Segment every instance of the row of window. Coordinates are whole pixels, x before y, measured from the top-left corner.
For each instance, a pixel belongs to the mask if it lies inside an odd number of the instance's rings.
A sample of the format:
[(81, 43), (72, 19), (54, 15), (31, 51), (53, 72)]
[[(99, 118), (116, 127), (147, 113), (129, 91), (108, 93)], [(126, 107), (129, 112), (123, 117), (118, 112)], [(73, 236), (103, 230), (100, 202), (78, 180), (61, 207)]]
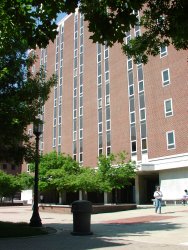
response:
[(9, 165), (5, 163), (4, 165), (3, 163), (1, 167), (0, 165), (0, 169), (5, 170), (6, 170), (10, 168), (11, 170), (15, 170), (19, 167), (14, 164), (11, 164), (9, 168)]

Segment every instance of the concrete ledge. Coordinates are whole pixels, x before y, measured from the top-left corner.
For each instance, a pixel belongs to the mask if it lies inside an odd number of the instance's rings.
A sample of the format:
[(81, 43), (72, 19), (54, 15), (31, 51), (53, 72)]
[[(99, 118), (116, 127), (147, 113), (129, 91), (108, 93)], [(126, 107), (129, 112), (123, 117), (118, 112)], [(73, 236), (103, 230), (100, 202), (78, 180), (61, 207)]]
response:
[[(175, 205), (182, 204), (182, 200), (184, 199), (178, 199), (180, 198), (176, 199), (163, 199), (162, 201), (162, 205)], [(155, 200), (156, 199), (152, 199), (153, 205), (155, 201)], [(185, 204), (187, 204), (187, 200), (186, 199)]]
[[(93, 205), (92, 208), (92, 214), (103, 213), (113, 212), (129, 210), (135, 209), (137, 208), (136, 204), (109, 204), (105, 205)], [(71, 205), (60, 205), (44, 204), (40, 204), (39, 207), (39, 211), (49, 212), (56, 213), (60, 213), (71, 214)]]

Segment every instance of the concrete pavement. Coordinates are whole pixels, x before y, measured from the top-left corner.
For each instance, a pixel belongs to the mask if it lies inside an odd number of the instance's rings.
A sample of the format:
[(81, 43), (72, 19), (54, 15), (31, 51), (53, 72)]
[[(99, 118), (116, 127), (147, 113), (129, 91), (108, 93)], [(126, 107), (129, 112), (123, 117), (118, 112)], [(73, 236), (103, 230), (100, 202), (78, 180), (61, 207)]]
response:
[[(80, 236), (72, 236), (71, 233), (73, 230), (73, 218), (72, 214), (63, 214), (40, 212), (40, 216), (44, 227), (56, 228), (56, 232), (48, 235), (23, 238), (16, 238), (0, 239), (0, 250), (83, 250), (108, 250), (117, 250), (122, 249), (135, 250), (142, 249), (146, 250), (153, 249), (181, 250), (188, 249), (188, 206), (177, 205), (175, 206), (170, 206), (162, 207), (162, 214), (154, 214), (154, 207), (145, 207), (132, 210), (111, 213), (95, 214), (91, 214), (91, 230), (94, 235)], [(18, 207), (0, 207), (0, 221), (25, 222), (29, 222), (32, 214), (31, 206), (20, 206)]]

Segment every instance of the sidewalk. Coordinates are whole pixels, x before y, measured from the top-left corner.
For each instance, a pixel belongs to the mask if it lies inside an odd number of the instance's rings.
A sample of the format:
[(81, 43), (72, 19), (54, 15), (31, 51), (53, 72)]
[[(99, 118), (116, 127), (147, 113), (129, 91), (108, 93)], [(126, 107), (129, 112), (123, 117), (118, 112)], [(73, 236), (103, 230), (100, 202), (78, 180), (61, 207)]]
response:
[[(177, 205), (175, 206), (170, 206), (162, 207), (162, 214), (154, 214), (154, 208), (142, 208), (134, 210), (124, 211), (111, 213), (95, 214), (91, 215), (91, 230), (94, 235), (84, 236), (72, 236), (71, 233), (73, 229), (73, 218), (72, 214), (63, 214), (40, 212), (40, 216), (43, 224), (42, 226), (55, 228), (58, 231), (54, 234), (24, 238), (18, 238), (0, 239), (0, 250), (83, 250), (95, 249), (100, 250), (117, 250), (121, 249), (136, 250), (144, 249), (144, 250), (165, 248), (165, 250), (181, 250), (188, 249), (188, 206)], [(25, 222), (29, 222), (32, 214), (31, 207), (25, 206), (18, 207), (0, 207), (0, 221)]]

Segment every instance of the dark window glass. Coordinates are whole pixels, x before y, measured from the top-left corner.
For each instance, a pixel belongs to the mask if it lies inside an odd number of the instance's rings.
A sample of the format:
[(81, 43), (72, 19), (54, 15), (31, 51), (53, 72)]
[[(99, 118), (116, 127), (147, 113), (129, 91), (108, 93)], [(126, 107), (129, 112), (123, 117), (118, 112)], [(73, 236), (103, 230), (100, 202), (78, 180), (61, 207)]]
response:
[(132, 153), (136, 152), (136, 141), (132, 141), (134, 142), (131, 142), (131, 147)]
[(105, 72), (108, 71), (109, 71), (109, 63), (108, 59), (109, 58), (105, 59)]
[(129, 86), (129, 95), (133, 95), (134, 93), (134, 85), (130, 85), (132, 86)]
[(76, 97), (74, 97), (73, 104), (73, 109), (76, 109)]
[(128, 70), (132, 69), (133, 65), (132, 60), (129, 60), (128, 63)]
[(80, 107), (84, 106), (83, 105), (83, 96), (80, 96)]
[(83, 140), (80, 140), (80, 152), (83, 152)]
[(110, 120), (110, 107), (108, 105), (106, 108), (106, 120)]
[(133, 71), (132, 70), (128, 72), (128, 77), (129, 85), (133, 85)]
[(80, 65), (84, 64), (83, 63), (83, 53), (81, 53), (80, 56)]
[(99, 109), (98, 112), (98, 122), (101, 123), (102, 121), (102, 109)]
[(110, 132), (107, 132), (107, 146), (111, 146), (111, 136)]
[(167, 70), (163, 71), (163, 81), (164, 85), (168, 84), (169, 82), (169, 72), (170, 71)]
[(143, 79), (143, 74), (142, 65), (141, 65), (139, 66), (138, 67), (138, 81), (144, 80)]
[(131, 141), (132, 141), (136, 140), (136, 128), (134, 124), (132, 124), (131, 127)]
[(101, 147), (98, 151), (98, 154), (101, 155), (102, 155), (102, 152), (103, 154)]
[(78, 87), (77, 86), (77, 77), (74, 77), (74, 88)]
[(102, 148), (103, 145), (102, 140), (102, 134), (100, 134), (98, 138), (99, 138), (99, 148)]
[(130, 112), (133, 112), (135, 110), (134, 103), (134, 97), (131, 97), (129, 101), (130, 103)]
[(135, 113), (134, 112), (130, 114), (131, 122), (131, 123), (135, 123)]
[(111, 147), (107, 147), (107, 155), (110, 155), (111, 151)]
[(145, 108), (145, 102), (144, 93), (143, 93), (139, 95), (139, 99), (140, 109)]
[(76, 131), (76, 119), (74, 119), (73, 122), (73, 131)]
[(3, 164), (3, 169), (7, 169), (7, 164)]
[(142, 150), (147, 150), (147, 140), (146, 139), (142, 139)]
[(98, 63), (98, 75), (101, 75), (101, 63)]
[(109, 81), (106, 85), (106, 95), (109, 95), (110, 94), (110, 90)]
[(102, 98), (102, 85), (99, 85), (98, 88), (98, 99)]
[(81, 152), (79, 161), (82, 162), (83, 160), (83, 154)]
[(80, 128), (83, 128), (83, 116), (81, 116), (80, 119)]
[(83, 74), (80, 74), (80, 85), (83, 85)]
[(144, 89), (144, 82), (142, 81), (140, 82), (139, 83), (139, 92), (143, 91)]
[(73, 154), (76, 154), (77, 153), (76, 142), (75, 140), (73, 143)]
[(101, 54), (98, 54), (98, 62), (101, 62)]
[(142, 122), (141, 125), (141, 138), (146, 138), (146, 122)]
[(97, 46), (97, 50), (99, 55), (101, 52), (101, 44), (98, 43)]

